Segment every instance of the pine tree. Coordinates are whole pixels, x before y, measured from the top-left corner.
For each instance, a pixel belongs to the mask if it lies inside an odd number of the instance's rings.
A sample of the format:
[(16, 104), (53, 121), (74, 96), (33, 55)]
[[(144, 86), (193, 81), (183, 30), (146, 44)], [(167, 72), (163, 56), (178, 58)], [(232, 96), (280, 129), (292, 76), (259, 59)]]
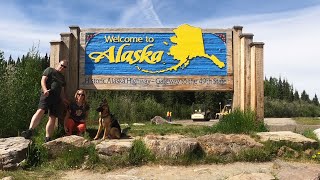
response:
[(316, 93), (313, 99), (312, 98), (312, 103), (316, 105), (317, 106), (319, 106), (319, 103)]
[(294, 101), (299, 101), (300, 99), (300, 98), (299, 94), (297, 90), (295, 90), (294, 97)]
[(309, 96), (305, 91), (304, 89), (301, 95), (301, 100), (302, 100), (306, 102), (310, 102)]

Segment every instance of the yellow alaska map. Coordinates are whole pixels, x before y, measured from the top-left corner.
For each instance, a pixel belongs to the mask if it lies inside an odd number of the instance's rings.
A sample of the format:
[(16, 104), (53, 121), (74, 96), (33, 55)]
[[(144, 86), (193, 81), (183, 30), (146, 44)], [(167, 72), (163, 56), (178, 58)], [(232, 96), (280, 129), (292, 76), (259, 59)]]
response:
[[(140, 69), (141, 71), (151, 73), (158, 73), (175, 70), (175, 71), (183, 65), (184, 65), (184, 67), (188, 66), (190, 62), (193, 58), (200, 57), (208, 58), (208, 59), (212, 60), (214, 64), (218, 66), (219, 68), (223, 68), (225, 65), (225, 63), (221, 61), (214, 55), (210, 55), (206, 54), (205, 50), (203, 37), (201, 28), (193, 27), (189, 25), (185, 24), (184, 24), (173, 30), (173, 32), (176, 34), (170, 38), (170, 41), (176, 45), (171, 46), (168, 53), (168, 55), (174, 56), (172, 57), (179, 62), (178, 64), (163, 70), (156, 71), (152, 71)], [(168, 44), (165, 41), (164, 44)]]

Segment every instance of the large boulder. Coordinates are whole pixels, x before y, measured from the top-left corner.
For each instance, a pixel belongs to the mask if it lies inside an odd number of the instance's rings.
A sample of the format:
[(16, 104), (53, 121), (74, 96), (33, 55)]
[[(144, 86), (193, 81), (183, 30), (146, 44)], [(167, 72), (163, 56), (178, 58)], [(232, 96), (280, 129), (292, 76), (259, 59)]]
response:
[(121, 155), (126, 153), (129, 152), (129, 151), (132, 146), (134, 139), (114, 139), (110, 140), (107, 140), (99, 142), (99, 141), (94, 142), (96, 145), (96, 149), (100, 157), (105, 158), (116, 155)]
[(312, 132), (316, 135), (316, 136), (319, 141), (320, 141), (320, 128), (316, 129)]
[(188, 138), (181, 135), (168, 135), (164, 136), (152, 135), (147, 135), (144, 139), (144, 141), (147, 147), (158, 157), (175, 157), (179, 156), (184, 155), (195, 150), (195, 149), (199, 147), (199, 145), (196, 139), (194, 138)]
[(248, 135), (236, 134), (223, 134), (217, 133), (215, 134), (208, 135), (202, 136), (197, 138), (200, 145), (203, 150), (209, 155), (227, 155), (233, 153), (237, 154), (238, 153), (242, 150), (247, 149), (260, 147), (264, 147), (261, 143), (257, 142), (249, 136)]
[(260, 132), (256, 134), (260, 137), (260, 141), (262, 142), (271, 141), (279, 142), (281, 141), (291, 143), (295, 143), (299, 145), (300, 145), (306, 149), (307, 148), (317, 147), (318, 146), (318, 142), (317, 141), (306, 137), (300, 134), (294, 133), (290, 131), (279, 131), (275, 132)]
[(0, 169), (3, 170), (7, 170), (16, 169), (23, 160), (27, 158), (27, 154), (29, 145), (30, 145), (31, 141), (26, 139), (22, 137), (11, 137), (9, 138), (4, 138), (0, 139)]
[(91, 144), (90, 141), (89, 141), (82, 137), (81, 136), (71, 135), (72, 136), (67, 136), (55, 139), (44, 144), (44, 145), (48, 151), (49, 155), (53, 156), (51, 157), (55, 157), (57, 156), (62, 152), (68, 149), (72, 148), (76, 148), (87, 147)]
[(156, 116), (150, 120), (152, 124), (157, 124), (155, 125), (162, 124), (167, 124), (168, 122), (168, 121), (160, 116)]

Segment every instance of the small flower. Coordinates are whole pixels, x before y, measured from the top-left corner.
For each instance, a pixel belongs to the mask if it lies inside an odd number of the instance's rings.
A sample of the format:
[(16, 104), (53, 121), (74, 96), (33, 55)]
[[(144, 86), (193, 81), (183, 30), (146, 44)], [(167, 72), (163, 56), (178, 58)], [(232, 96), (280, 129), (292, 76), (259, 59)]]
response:
[(312, 159), (315, 159), (316, 157), (316, 155), (314, 155), (313, 154)]

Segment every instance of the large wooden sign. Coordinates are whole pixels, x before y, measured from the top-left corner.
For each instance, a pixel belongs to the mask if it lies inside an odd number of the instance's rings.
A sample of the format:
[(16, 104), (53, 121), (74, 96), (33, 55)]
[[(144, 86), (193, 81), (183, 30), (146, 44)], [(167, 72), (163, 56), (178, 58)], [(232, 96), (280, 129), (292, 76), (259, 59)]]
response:
[(136, 90), (202, 90), (233, 91), (232, 62), (232, 29), (217, 30), (213, 29), (207, 29), (205, 30), (185, 24), (173, 29), (81, 29), (80, 36), (80, 46), (84, 50), (80, 52), (80, 74), (79, 87), (86, 89)]
[(81, 29), (77, 26), (70, 26), (70, 33), (61, 33), (61, 41), (51, 41), (50, 66), (55, 68), (61, 59), (69, 60), (68, 69), (65, 73), (67, 83), (66, 90), (68, 97), (72, 98), (78, 88), (102, 90), (162, 90), (167, 91), (171, 90), (178, 91), (233, 91), (233, 108), (238, 108), (242, 110), (251, 109), (257, 112), (257, 119), (264, 120), (264, 91), (263, 50), (264, 42), (253, 42), (253, 34), (242, 32), (242, 26), (235, 26), (231, 29), (203, 29), (185, 24), (175, 28), (147, 29), (124, 28), (86, 29)]

